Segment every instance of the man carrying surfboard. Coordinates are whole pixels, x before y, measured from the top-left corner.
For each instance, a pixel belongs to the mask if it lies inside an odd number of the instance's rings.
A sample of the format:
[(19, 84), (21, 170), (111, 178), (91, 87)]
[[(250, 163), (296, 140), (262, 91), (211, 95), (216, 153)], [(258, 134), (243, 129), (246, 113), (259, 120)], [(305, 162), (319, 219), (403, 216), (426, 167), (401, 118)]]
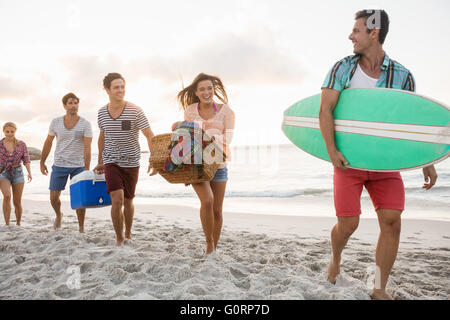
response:
[[(334, 167), (334, 202), (338, 221), (331, 231), (332, 255), (328, 271), (328, 280), (334, 284), (340, 272), (341, 254), (348, 240), (358, 226), (361, 212), (360, 199), (363, 186), (368, 190), (378, 216), (380, 231), (376, 252), (376, 280), (371, 295), (372, 299), (393, 299), (390, 295), (386, 293), (386, 286), (390, 272), (395, 261), (398, 250), (401, 226), (401, 214), (404, 209), (405, 197), (403, 182), (399, 172), (378, 172), (358, 170), (346, 168), (349, 164), (344, 155), (337, 149), (335, 141), (335, 129), (333, 112), (338, 102), (341, 91), (350, 88), (388, 88), (411, 91), (415, 91), (415, 83), (411, 72), (400, 64), (389, 58), (383, 49), (383, 44), (389, 29), (389, 19), (387, 13), (383, 10), (363, 10), (356, 13), (354, 26), (349, 38), (354, 46), (354, 55), (346, 57), (335, 64), (328, 74), (322, 86), (322, 90), (319, 115), (320, 127), (327, 149), (328, 154)], [(423, 169), (425, 183), (423, 187), (427, 190), (433, 186), (438, 178), (435, 169), (432, 165)]]

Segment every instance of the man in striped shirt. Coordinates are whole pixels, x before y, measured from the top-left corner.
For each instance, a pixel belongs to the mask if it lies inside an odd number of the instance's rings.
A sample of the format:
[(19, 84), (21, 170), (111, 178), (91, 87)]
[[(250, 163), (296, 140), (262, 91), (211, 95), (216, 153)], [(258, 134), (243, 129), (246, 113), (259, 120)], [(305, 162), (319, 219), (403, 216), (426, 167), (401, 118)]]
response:
[[(78, 115), (79, 99), (74, 93), (69, 93), (62, 98), (63, 105), (66, 111), (66, 115), (53, 119), (50, 125), (48, 136), (44, 144), (40, 164), (40, 170), (45, 175), (49, 174), (45, 162), (51, 150), (53, 141), (55, 137), (57, 141), (50, 180), (50, 200), (56, 214), (54, 225), (55, 230), (61, 228), (62, 218), (60, 195), (62, 190), (64, 190), (69, 176), (71, 178), (85, 170), (89, 170), (91, 158), (92, 128), (90, 122)], [(85, 209), (76, 209), (78, 220), (80, 233), (84, 232)]]
[[(98, 158), (98, 164), (94, 170), (100, 173), (104, 172), (108, 191), (112, 199), (111, 216), (116, 235), (116, 245), (121, 246), (124, 242), (124, 238), (131, 239), (131, 232), (134, 214), (133, 200), (139, 173), (140, 159), (139, 130), (147, 139), (149, 150), (151, 139), (154, 135), (143, 111), (140, 107), (124, 100), (125, 92), (125, 80), (119, 73), (110, 73), (104, 78), (103, 85), (109, 97), (109, 103), (98, 111), (98, 124), (100, 131), (98, 142), (99, 153)], [(125, 221), (125, 235), (123, 228)]]
[[(387, 13), (383, 10), (363, 10), (356, 13), (354, 26), (349, 38), (353, 42), (355, 55), (347, 57), (337, 62), (329, 72), (322, 86), (321, 102), (319, 115), (321, 132), (325, 142), (329, 156), (334, 167), (334, 200), (338, 222), (333, 228), (331, 233), (332, 255), (328, 271), (328, 280), (334, 284), (340, 271), (341, 254), (349, 238), (357, 228), (361, 212), (360, 197), (363, 186), (368, 190), (377, 213), (381, 232), (379, 238), (376, 253), (376, 263), (375, 286), (370, 296), (374, 299), (393, 299), (386, 292), (386, 285), (397, 254), (400, 236), (401, 216), (405, 202), (403, 182), (399, 172), (370, 172), (345, 168), (348, 163), (343, 154), (336, 147), (334, 136), (334, 123), (333, 112), (338, 102), (341, 91), (348, 88), (389, 88), (402, 90), (415, 91), (415, 84), (414, 79), (410, 71), (397, 62), (389, 58), (383, 49), (383, 44), (389, 29), (389, 19)], [(437, 175), (433, 165), (423, 169), (425, 180), (424, 188), (428, 190), (436, 183)]]

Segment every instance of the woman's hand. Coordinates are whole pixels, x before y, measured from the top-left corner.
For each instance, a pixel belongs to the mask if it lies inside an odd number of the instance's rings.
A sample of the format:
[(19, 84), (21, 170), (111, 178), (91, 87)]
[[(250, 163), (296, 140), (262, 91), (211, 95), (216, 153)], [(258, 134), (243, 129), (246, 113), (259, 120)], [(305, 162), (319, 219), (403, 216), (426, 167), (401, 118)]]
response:
[(153, 166), (149, 163), (147, 174), (148, 172), (150, 177), (151, 176), (158, 174), (156, 173), (159, 173), (159, 171), (152, 167)]

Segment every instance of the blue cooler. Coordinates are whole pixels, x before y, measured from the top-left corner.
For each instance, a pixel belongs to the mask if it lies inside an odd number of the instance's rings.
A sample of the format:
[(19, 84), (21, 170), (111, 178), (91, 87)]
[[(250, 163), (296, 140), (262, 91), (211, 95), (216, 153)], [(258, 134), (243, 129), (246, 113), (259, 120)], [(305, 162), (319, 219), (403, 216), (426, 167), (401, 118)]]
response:
[(111, 199), (107, 191), (106, 183), (104, 174), (100, 175), (95, 174), (93, 171), (84, 171), (73, 178), (70, 183), (70, 190), (71, 208), (76, 209), (100, 207), (111, 205)]

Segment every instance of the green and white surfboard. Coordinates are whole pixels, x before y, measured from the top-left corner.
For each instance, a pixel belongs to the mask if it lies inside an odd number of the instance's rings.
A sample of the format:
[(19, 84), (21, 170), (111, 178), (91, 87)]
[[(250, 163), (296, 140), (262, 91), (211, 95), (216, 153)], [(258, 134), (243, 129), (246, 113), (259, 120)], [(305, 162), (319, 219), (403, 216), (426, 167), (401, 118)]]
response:
[[(342, 91), (337, 105), (334, 112), (335, 124), (335, 138), (338, 149), (349, 162), (348, 167), (358, 169), (373, 171), (400, 171), (421, 168), (444, 160), (450, 156), (450, 108), (442, 103), (414, 93), (405, 91), (379, 88), (381, 89), (347, 89)], [(330, 161), (320, 129), (318, 116), (320, 104), (320, 93), (297, 102), (285, 111), (282, 128), (287, 137), (297, 146), (308, 153), (321, 159)]]

